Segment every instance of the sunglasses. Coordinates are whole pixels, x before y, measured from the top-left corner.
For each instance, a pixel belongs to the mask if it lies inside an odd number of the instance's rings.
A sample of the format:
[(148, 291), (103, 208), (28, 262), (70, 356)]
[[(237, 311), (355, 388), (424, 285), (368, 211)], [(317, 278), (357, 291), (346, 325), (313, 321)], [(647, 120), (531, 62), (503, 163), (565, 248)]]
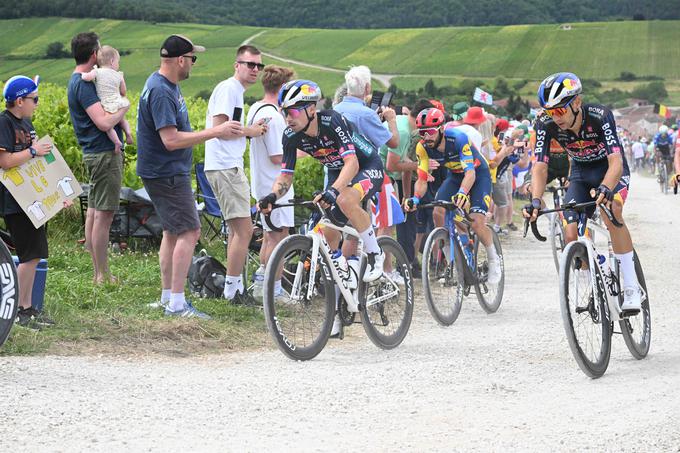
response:
[(567, 108), (575, 98), (572, 98), (565, 106), (557, 108), (549, 109), (544, 109), (545, 113), (551, 118), (555, 116), (560, 117), (565, 115), (569, 110)]
[(307, 105), (303, 106), (297, 107), (290, 107), (282, 109), (283, 115), (286, 117), (290, 116), (292, 118), (298, 118), (301, 114), (301, 112), (307, 108)]
[(32, 97), (26, 96), (25, 99), (29, 99), (34, 100), (32, 101), (36, 104), (38, 104), (39, 100), (39, 96), (36, 96)]
[(256, 68), (261, 71), (265, 68), (265, 65), (261, 63), (242, 61), (237, 61), (238, 64), (243, 64), (247, 65), (248, 69), (252, 70)]
[(421, 137), (425, 137), (426, 135), (433, 136), (431, 135), (436, 135), (439, 130), (439, 128), (424, 128), (422, 129), (418, 129), (418, 132)]
[(182, 57), (186, 58), (190, 58), (192, 62), (192, 64), (196, 63), (197, 59), (197, 55), (182, 55)]

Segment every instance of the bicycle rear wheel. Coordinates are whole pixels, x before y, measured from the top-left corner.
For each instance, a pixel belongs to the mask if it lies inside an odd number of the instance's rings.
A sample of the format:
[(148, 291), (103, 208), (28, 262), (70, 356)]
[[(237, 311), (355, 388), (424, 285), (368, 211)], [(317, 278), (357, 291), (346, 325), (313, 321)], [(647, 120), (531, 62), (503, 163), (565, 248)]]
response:
[(550, 226), (549, 235), (551, 243), (551, 248), (557, 273), (559, 273), (560, 258), (565, 246), (565, 233), (563, 219), (560, 213), (553, 213), (550, 217)]
[[(320, 253), (316, 263), (311, 263), (312, 239), (304, 236), (294, 235), (287, 238), (278, 245), (270, 257), (265, 273), (264, 282), (264, 311), (268, 329), (280, 350), (292, 360), (310, 360), (320, 353), (327, 343), (331, 332), (335, 311), (334, 287), (328, 266)], [(280, 271), (283, 294), (275, 296), (275, 283)], [(313, 265), (316, 272), (314, 280), (310, 282), (310, 273)], [(308, 288), (313, 285), (312, 298), (308, 298)]]
[[(391, 349), (400, 345), (407, 333), (411, 323), (413, 311), (413, 283), (409, 263), (403, 250), (399, 244), (390, 237), (383, 236), (378, 238), (378, 243), (391, 262), (386, 261), (384, 268), (396, 271), (400, 278), (390, 277), (384, 274), (374, 282), (366, 283), (360, 280), (358, 298), (362, 307), (361, 314), (362, 325), (367, 335), (374, 344), (383, 349)], [(366, 260), (363, 260), (360, 276), (365, 274)]]
[(501, 304), (504, 291), (504, 259), (500, 241), (496, 232), (489, 228), (491, 233), (494, 247), (497, 254), (500, 260), (501, 270), (501, 279), (496, 285), (488, 282), (489, 265), (487, 252), (480, 239), (476, 237), (474, 248), (477, 278), (475, 284), (475, 292), (479, 303), (486, 313), (493, 313), (497, 311)]
[[(598, 267), (583, 270), (583, 265), (589, 264), (586, 246), (579, 242), (572, 242), (565, 248), (560, 268), (560, 304), (564, 327), (571, 351), (581, 370), (588, 376), (592, 378), (602, 377), (608, 366), (611, 349), (611, 331), (612, 325), (609, 314), (603, 281)], [(596, 288), (593, 294), (590, 275), (592, 271), (596, 272)]]
[(0, 332), (0, 346), (2, 346), (8, 337), (15, 320), (18, 311), (19, 297), (19, 291), (17, 274), (13, 259), (7, 247), (4, 242), (0, 240)]
[[(464, 295), (464, 275), (459, 260), (455, 260), (451, 253), (449, 232), (445, 227), (435, 228), (429, 235), (424, 246), (422, 265), (422, 279), (425, 299), (429, 312), (438, 323), (444, 326), (450, 326), (455, 322), (460, 312)], [(455, 255), (460, 253), (456, 251)]]
[(647, 356), (651, 343), (651, 318), (649, 298), (642, 268), (636, 252), (634, 258), (635, 269), (638, 282), (644, 294), (640, 313), (635, 316), (629, 317), (620, 321), (620, 325), (624, 340), (631, 354), (638, 360), (645, 358)]
[(663, 194), (667, 194), (668, 190), (668, 178), (666, 165), (664, 161), (662, 160), (663, 161), (659, 163), (659, 182), (661, 191)]

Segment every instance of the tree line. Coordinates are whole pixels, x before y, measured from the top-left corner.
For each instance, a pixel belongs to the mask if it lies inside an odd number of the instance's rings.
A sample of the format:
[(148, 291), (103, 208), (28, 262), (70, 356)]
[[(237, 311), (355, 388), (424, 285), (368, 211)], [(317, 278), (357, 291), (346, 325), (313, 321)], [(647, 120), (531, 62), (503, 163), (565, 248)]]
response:
[(677, 0), (613, 0), (606, 2), (591, 0), (574, 0), (556, 3), (549, 0), (516, 0), (511, 3), (501, 0), (412, 0), (408, 2), (394, 2), (390, 0), (376, 0), (369, 2), (362, 0), (309, 0), (303, 3), (293, 0), (233, 0), (227, 3), (220, 0), (90, 0), (86, 2), (74, 2), (70, 0), (4, 0), (0, 5), (0, 18), (46, 17), (105, 18), (135, 20), (154, 22), (196, 22), (214, 24), (230, 24), (277, 27), (352, 28), (409, 28), (455, 26), (470, 26), (627, 20), (680, 19), (680, 10), (677, 6)]

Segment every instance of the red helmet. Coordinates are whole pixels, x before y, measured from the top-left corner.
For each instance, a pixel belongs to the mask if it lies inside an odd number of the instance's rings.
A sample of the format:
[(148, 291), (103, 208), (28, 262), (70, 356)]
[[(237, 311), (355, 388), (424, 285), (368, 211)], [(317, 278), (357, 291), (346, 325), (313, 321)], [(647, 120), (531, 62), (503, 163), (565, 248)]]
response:
[(416, 128), (420, 129), (423, 128), (431, 128), (438, 127), (445, 122), (445, 118), (444, 113), (440, 110), (436, 108), (429, 108), (425, 109), (418, 113), (416, 120)]

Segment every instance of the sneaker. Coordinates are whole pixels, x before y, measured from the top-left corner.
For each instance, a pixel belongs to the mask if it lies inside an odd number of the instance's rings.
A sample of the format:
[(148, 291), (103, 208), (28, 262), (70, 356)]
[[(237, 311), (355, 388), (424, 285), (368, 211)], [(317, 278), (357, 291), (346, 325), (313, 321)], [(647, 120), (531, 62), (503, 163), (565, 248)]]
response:
[(336, 314), (334, 318), (333, 325), (331, 333), (330, 338), (340, 338), (341, 340), (342, 328), (342, 322), (339, 314)]
[(500, 260), (489, 260), (488, 263), (489, 268), (488, 272), (488, 276), (487, 280), (489, 284), (495, 285), (500, 282), (502, 273)]
[(506, 229), (504, 229), (499, 226), (494, 224), (491, 228), (492, 228), (495, 233), (500, 236), (503, 236), (508, 235), (508, 230)]
[(378, 253), (367, 253), (367, 267), (364, 275), (363, 276), (363, 281), (367, 283), (372, 282), (380, 278), (383, 273), (383, 267), (385, 256), (382, 250)]
[(147, 307), (150, 308), (154, 309), (159, 308), (163, 308), (163, 309), (167, 308), (169, 304), (169, 300), (165, 301), (157, 300), (159, 301), (152, 302), (147, 304)]
[(506, 226), (508, 230), (513, 231), (518, 231), (518, 227), (513, 223), (508, 223)]
[(398, 271), (394, 270), (385, 274), (396, 284), (401, 286), (405, 285), (405, 281), (401, 274)]
[(37, 327), (38, 328), (52, 326), (56, 323), (45, 315), (44, 315), (42, 311), (37, 310), (31, 306), (31, 307), (25, 309), (19, 308), (16, 319), (16, 323), (24, 327), (33, 328)]
[(624, 300), (621, 306), (622, 311), (629, 313), (627, 314), (638, 313), (641, 308), (642, 292), (638, 286), (633, 287), (624, 287)]
[(190, 318), (194, 317), (205, 320), (213, 319), (209, 315), (198, 310), (188, 301), (187, 301), (183, 310), (177, 311), (172, 311), (167, 308), (165, 310), (165, 316), (172, 316), (186, 318)]

